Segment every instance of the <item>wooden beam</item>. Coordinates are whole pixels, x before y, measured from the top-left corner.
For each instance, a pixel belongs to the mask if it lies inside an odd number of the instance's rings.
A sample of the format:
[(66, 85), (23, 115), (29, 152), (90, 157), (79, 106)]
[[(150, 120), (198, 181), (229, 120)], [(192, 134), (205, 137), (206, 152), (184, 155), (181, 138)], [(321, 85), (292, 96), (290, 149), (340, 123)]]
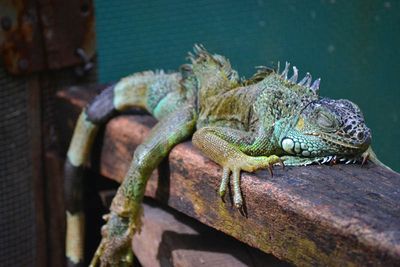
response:
[[(171, 151), (168, 162), (156, 171), (149, 182), (146, 194), (214, 228), (222, 231), (248, 244), (261, 250), (298, 265), (333, 265), (337, 266), (356, 265), (395, 265), (400, 263), (400, 175), (371, 164), (364, 167), (357, 165), (316, 166), (275, 168), (273, 178), (265, 171), (259, 171), (254, 174), (242, 173), (242, 187), (247, 216), (243, 216), (234, 208), (229, 196), (224, 204), (216, 193), (222, 172), (219, 166), (205, 157), (188, 141), (177, 146)], [(148, 116), (123, 115), (111, 120), (106, 127), (101, 154), (100, 174), (120, 182), (126, 173), (135, 147), (144, 140), (155, 120)], [(74, 121), (77, 115), (77, 111), (87, 99), (81, 98), (75, 87), (73, 95), (69, 89), (58, 94), (62, 108), (59, 121)], [(64, 135), (69, 138), (73, 124)]]
[[(136, 256), (142, 267), (178, 266), (190, 266), (194, 267), (215, 266), (246, 267), (255, 267), (270, 266), (289, 267), (293, 265), (283, 262), (270, 254), (266, 254), (214, 229), (207, 226), (183, 214), (156, 202), (146, 197), (143, 205), (144, 212), (143, 213), (141, 232), (133, 237), (132, 247)], [(112, 198), (115, 196), (116, 190), (99, 191), (99, 193), (104, 204), (109, 208)]]
[(133, 244), (134, 252), (141, 264), (145, 267), (176, 266), (190, 266), (194, 267), (215, 266), (246, 267), (276, 266), (287, 267), (291, 266), (280, 261), (271, 255), (263, 253), (259, 250), (250, 247), (220, 232), (170, 209), (165, 209), (145, 203), (144, 207), (143, 226), (140, 233), (134, 237)]

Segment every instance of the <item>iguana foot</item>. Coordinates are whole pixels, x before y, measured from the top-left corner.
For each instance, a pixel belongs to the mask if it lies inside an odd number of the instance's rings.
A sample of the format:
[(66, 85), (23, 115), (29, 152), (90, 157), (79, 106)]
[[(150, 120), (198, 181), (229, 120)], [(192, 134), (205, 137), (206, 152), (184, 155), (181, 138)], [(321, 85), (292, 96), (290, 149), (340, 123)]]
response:
[(89, 266), (92, 267), (125, 267), (132, 266), (133, 260), (133, 254), (131, 246), (131, 241), (134, 231), (129, 218), (122, 217), (114, 213), (112, 213), (105, 216), (107, 223), (102, 229), (102, 235), (103, 237)]
[(222, 179), (219, 189), (219, 194), (223, 201), (224, 198), (231, 174), (232, 174), (233, 190), (233, 201), (236, 208), (240, 209), (243, 204), (243, 200), (240, 187), (240, 173), (242, 170), (250, 172), (253, 172), (259, 169), (263, 169), (268, 168), (271, 175), (273, 175), (272, 168), (274, 164), (280, 165), (284, 167), (284, 163), (277, 155), (268, 156), (250, 157), (248, 156), (244, 159), (228, 161), (224, 164), (223, 168), (223, 172)]

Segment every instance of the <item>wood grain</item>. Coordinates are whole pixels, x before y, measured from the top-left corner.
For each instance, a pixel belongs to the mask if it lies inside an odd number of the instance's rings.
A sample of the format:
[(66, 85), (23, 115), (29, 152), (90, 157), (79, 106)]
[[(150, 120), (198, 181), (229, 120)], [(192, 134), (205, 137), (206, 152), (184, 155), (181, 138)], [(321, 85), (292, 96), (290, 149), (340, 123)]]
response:
[[(339, 266), (362, 265), (392, 266), (400, 264), (400, 175), (370, 164), (364, 167), (352, 165), (318, 166), (275, 168), (273, 178), (265, 171), (259, 171), (254, 174), (242, 173), (242, 187), (247, 216), (243, 216), (234, 208), (229, 196), (224, 204), (216, 193), (222, 172), (219, 166), (205, 157), (189, 141), (176, 146), (170, 153), (168, 162), (156, 171), (149, 182), (146, 194), (189, 216), (261, 250), (298, 265), (322, 265)], [(143, 141), (155, 120), (148, 116), (122, 115), (110, 121), (106, 127), (101, 151), (100, 170), (101, 174), (120, 182), (128, 168), (135, 147)], [(67, 110), (60, 112), (65, 120), (71, 121), (78, 115), (70, 110), (77, 110), (77, 98), (66, 90), (58, 95)], [(67, 139), (71, 135), (65, 131), (64, 135)]]
[(183, 266), (202, 267), (206, 266), (233, 267), (244, 267), (283, 266), (288, 267), (292, 265), (280, 261), (272, 256), (250, 247), (222, 233), (195, 221), (182, 214), (169, 209), (165, 209), (146, 203), (144, 207), (143, 226), (140, 233), (133, 238), (133, 248), (136, 255), (143, 267), (178, 266)]

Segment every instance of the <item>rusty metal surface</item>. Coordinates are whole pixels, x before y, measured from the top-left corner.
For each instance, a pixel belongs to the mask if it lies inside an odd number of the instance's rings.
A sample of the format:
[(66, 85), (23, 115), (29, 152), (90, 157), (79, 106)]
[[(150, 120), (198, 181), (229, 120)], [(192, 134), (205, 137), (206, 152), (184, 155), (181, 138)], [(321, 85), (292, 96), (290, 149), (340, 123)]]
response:
[(6, 67), (7, 71), (13, 74), (19, 74), (32, 72), (44, 69), (46, 64), (43, 47), (43, 43), (41, 39), (41, 34), (38, 22), (38, 13), (36, 9), (36, 5), (34, 0), (18, 0), (14, 1), (10, 0), (2, 0), (0, 3), (0, 19), (1, 23), (0, 34), (0, 46), (5, 67)]
[(8, 71), (13, 74), (21, 74), (50, 69), (59, 69), (63, 67), (78, 65), (77, 74), (81, 75), (90, 70), (92, 65), (90, 61), (93, 57), (95, 53), (95, 33), (93, 0), (75, 0), (67, 1), (57, 0), (53, 1), (47, 0), (2, 0), (0, 3), (0, 48), (5, 66)]
[(47, 61), (49, 69), (57, 69), (66, 66), (70, 66), (84, 63), (84, 58), (78, 54), (81, 48), (88, 58), (93, 58), (95, 51), (95, 37), (93, 0), (74, 0), (70, 1), (60, 0), (37, 0), (39, 8), (44, 40), (47, 54)]

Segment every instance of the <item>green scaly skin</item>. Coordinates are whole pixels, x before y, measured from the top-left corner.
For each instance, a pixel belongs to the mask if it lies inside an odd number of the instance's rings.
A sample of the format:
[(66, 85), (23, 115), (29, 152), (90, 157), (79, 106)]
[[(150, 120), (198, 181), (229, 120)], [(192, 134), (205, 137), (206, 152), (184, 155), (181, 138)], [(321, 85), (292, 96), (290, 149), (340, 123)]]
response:
[[(335, 100), (318, 97), (319, 79), (313, 82), (309, 74), (298, 83), (298, 69), (293, 66), (293, 74), (288, 78), (289, 63), (282, 72), (266, 68), (259, 69), (253, 77), (247, 80), (240, 80), (236, 71), (232, 69), (228, 60), (222, 56), (208, 53), (202, 46), (195, 45), (193, 54), (189, 54), (190, 63), (181, 66), (180, 72), (170, 74), (147, 72), (136, 74), (123, 79), (115, 85), (113, 99), (114, 108), (119, 111), (134, 107), (140, 107), (151, 113), (159, 122), (152, 130), (150, 136), (136, 150), (129, 170), (113, 201), (102, 232), (103, 238), (90, 266), (118, 266), (129, 265), (132, 260), (130, 245), (131, 238), (140, 226), (141, 205), (147, 181), (151, 173), (175, 145), (193, 136), (193, 144), (223, 168), (223, 176), (219, 191), (221, 196), (225, 194), (229, 179), (232, 179), (235, 206), (239, 208), (243, 205), (240, 189), (240, 174), (242, 170), (252, 172), (261, 168), (271, 168), (275, 164), (282, 163), (294, 166), (330, 162), (349, 162), (369, 157), (377, 161), (370, 147), (371, 133), (365, 124), (360, 109), (353, 103), (347, 100)], [(77, 146), (95, 138), (90, 123), (88, 127), (76, 130), (68, 155), (71, 162), (80, 162), (76, 166), (80, 166), (86, 159), (88, 147), (81, 151)]]

